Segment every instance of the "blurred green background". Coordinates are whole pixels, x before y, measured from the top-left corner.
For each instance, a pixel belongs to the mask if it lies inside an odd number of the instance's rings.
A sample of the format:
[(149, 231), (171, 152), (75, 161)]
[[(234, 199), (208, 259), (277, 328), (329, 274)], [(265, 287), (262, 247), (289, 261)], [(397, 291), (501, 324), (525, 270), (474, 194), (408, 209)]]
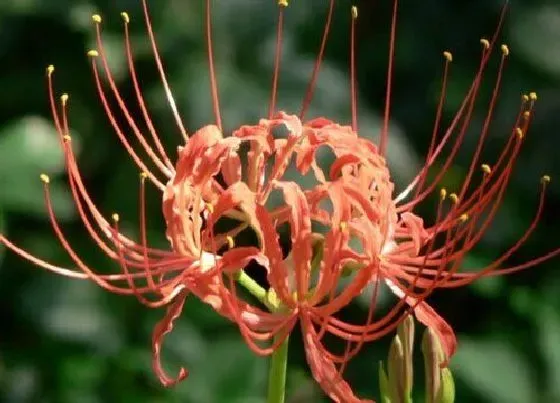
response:
[[(63, 173), (63, 161), (47, 109), (44, 68), (54, 62), (57, 92), (70, 92), (70, 119), (74, 142), (89, 190), (104, 213), (121, 212), (122, 228), (132, 235), (137, 234), (137, 171), (110, 128), (97, 99), (85, 51), (93, 46), (91, 14), (98, 11), (104, 18), (105, 44), (118, 81), (127, 99), (134, 100), (123, 50), (120, 10), (128, 10), (138, 73), (159, 134), (171, 151), (180, 141), (159, 82), (144, 28), (139, 0), (2, 0), (0, 4), (0, 227), (3, 233), (37, 255), (62, 265), (71, 263), (51, 233), (43, 205), (40, 171), (51, 175), (55, 208), (71, 241), (91, 267), (110, 266), (87, 236), (76, 216)], [(145, 309), (133, 299), (108, 294), (92, 284), (59, 277), (43, 272), (0, 248), (0, 402), (262, 402), (266, 380), (266, 359), (254, 357), (242, 342), (237, 330), (192, 298), (164, 347), (164, 363), (170, 371), (184, 364), (191, 372), (189, 379), (171, 390), (162, 389), (151, 370), (151, 329), (165, 311)], [(560, 402), (560, 279), (557, 260), (512, 277), (487, 279), (467, 288), (436, 292), (430, 301), (458, 332), (459, 350), (451, 365), (457, 381), (457, 402)], [(539, 97), (535, 118), (502, 209), (491, 230), (465, 263), (476, 267), (494, 259), (521, 235), (536, 209), (539, 178), (544, 172), (552, 175), (546, 213), (538, 231), (510, 263), (521, 262), (559, 245), (557, 211), (559, 207), (560, 139), (556, 130), (560, 121), (560, 5), (554, 1), (535, 0), (530, 2), (512, 1), (502, 37), (512, 50), (498, 107), (484, 156), (492, 164), (509, 132), (523, 91), (537, 90)], [(400, 7), (390, 142), (390, 166), (399, 187), (412, 178), (428, 146), (439, 90), (443, 50), (453, 50), (454, 58), (445, 115), (448, 120), (462, 99), (480, 59), (479, 37), (493, 33), (503, 0), (403, 1)], [(214, 42), (223, 118), (228, 130), (266, 114), (273, 57), (276, 12), (273, 0), (215, 0), (214, 5)], [(151, 0), (153, 22), (171, 85), (185, 122), (191, 131), (212, 120), (203, 28), (203, 0)], [(391, 1), (361, 1), (358, 35), (359, 103), (361, 135), (377, 138), (383, 103)], [(286, 16), (279, 108), (297, 113), (318, 47), (328, 0), (293, 0)], [(344, 122), (349, 122), (348, 39), (350, 2), (339, 0), (324, 65), (309, 116), (323, 115)], [(362, 396), (377, 397), (377, 364), (387, 353), (389, 339), (368, 346), (345, 374)], [(310, 378), (298, 335), (291, 339), (288, 402), (320, 402), (323, 397)], [(467, 143), (445, 181), (451, 188), (460, 185), (485, 113), (499, 59), (497, 54), (490, 66)], [(150, 242), (165, 246), (157, 191), (148, 190)], [(417, 376), (415, 395), (423, 397), (421, 377)], [(367, 300), (356, 302), (355, 312), (365, 312)]]

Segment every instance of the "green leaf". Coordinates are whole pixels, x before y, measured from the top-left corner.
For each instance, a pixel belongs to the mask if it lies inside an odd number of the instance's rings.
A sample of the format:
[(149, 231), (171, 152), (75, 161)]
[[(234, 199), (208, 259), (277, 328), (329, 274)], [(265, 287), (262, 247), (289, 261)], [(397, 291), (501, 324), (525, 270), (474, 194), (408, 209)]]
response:
[(189, 377), (181, 391), (185, 401), (226, 403), (248, 401), (253, 398), (260, 397), (264, 394), (267, 374), (267, 359), (256, 355), (249, 349), (238, 334), (226, 330), (220, 335), (209, 340), (203, 339), (197, 342), (198, 352), (193, 346), (189, 346), (191, 339), (186, 339), (173, 332), (169, 335), (170, 339), (167, 345), (167, 352), (178, 352), (183, 349), (190, 351), (188, 360), (181, 360), (181, 363), (188, 367), (190, 371)]
[(539, 330), (538, 342), (543, 355), (548, 372), (548, 387), (551, 401), (560, 401), (560, 383), (556, 380), (560, 379), (560, 344), (558, 341), (558, 336), (560, 333), (560, 322), (557, 312), (552, 305), (544, 305), (537, 315), (535, 321)]
[[(55, 176), (64, 170), (64, 156), (59, 144), (58, 135), (49, 120), (36, 116), (28, 116), (10, 124), (0, 131), (0, 203), (4, 210), (16, 211), (44, 216), (45, 213), (43, 187), (39, 179), (40, 173), (45, 173)], [(67, 187), (60, 184), (51, 182), (50, 193), (57, 218), (66, 219), (72, 216), (74, 212), (73, 203)], [(77, 153), (77, 147), (74, 140), (73, 145)]]
[[(527, 402), (534, 401), (534, 384), (529, 370), (530, 366), (503, 336), (499, 338), (488, 340), (470, 340), (465, 337), (461, 338), (461, 344), (452, 362), (455, 376), (459, 376), (481, 395), (486, 397), (487, 401), (504, 402)], [(499, 382), (495, 381), (499, 376)]]
[[(43, 171), (51, 173), (56, 173), (61, 172), (64, 168), (64, 156), (58, 140), (58, 134), (52, 125), (47, 119), (36, 116), (27, 116), (9, 124), (0, 130), (0, 175), (24, 174), (34, 170), (37, 174)], [(18, 170), (16, 172), (7, 172), (8, 169)]]
[(560, 76), (560, 29), (558, 29), (557, 19), (560, 14), (558, 8), (553, 6), (554, 3), (544, 3), (540, 6), (527, 7), (528, 4), (515, 9), (511, 16), (511, 22), (513, 27), (511, 35), (516, 48), (523, 59), (530, 63), (537, 69), (542, 72), (556, 77)]

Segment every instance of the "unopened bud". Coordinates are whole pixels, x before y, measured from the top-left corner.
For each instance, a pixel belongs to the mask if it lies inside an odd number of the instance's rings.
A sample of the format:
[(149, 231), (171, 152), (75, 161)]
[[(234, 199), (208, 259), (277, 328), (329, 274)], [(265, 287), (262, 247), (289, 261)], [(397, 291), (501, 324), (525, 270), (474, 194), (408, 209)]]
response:
[(436, 398), (441, 385), (441, 364), (444, 358), (442, 350), (438, 339), (435, 333), (431, 329), (427, 328), (423, 335), (421, 348), (424, 358), (424, 362), (426, 386), (426, 402), (431, 403), (436, 403)]
[(441, 368), (441, 380), (440, 387), (438, 393), (436, 397), (436, 403), (453, 403), (455, 400), (455, 389), (454, 380), (451, 372), (449, 368)]
[(405, 402), (405, 391), (403, 387), (406, 376), (404, 361), (405, 361), (404, 350), (403, 344), (398, 335), (393, 338), (389, 351), (388, 362), (388, 378), (391, 401), (398, 402)]
[(405, 397), (410, 397), (413, 384), (413, 357), (414, 335), (415, 331), (414, 326), (414, 320), (412, 315), (407, 315), (403, 322), (398, 326), (397, 333), (402, 343), (403, 349), (403, 359), (402, 363), (403, 367), (402, 372), (404, 373), (400, 383), (404, 389)]

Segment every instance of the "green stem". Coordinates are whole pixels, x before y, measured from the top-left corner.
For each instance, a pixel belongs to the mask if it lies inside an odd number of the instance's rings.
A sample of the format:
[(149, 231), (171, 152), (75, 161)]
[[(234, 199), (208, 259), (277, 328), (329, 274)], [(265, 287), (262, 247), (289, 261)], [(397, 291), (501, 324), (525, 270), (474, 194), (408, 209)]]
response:
[(271, 357), (269, 371), (268, 386), (267, 403), (284, 403), (285, 399), (286, 374), (287, 370), (287, 364), (288, 348), (289, 336), (284, 341), (276, 350)]
[[(271, 356), (269, 372), (268, 384), (267, 403), (284, 403), (285, 399), (285, 391), (287, 364), (288, 345), (289, 335), (285, 339)], [(281, 305), (274, 291), (264, 289), (253, 279), (242, 270), (236, 274), (236, 281), (262, 303), (272, 312), (277, 312), (282, 309)]]
[(263, 288), (253, 279), (242, 270), (237, 273), (236, 279), (238, 283), (242, 286), (252, 295), (268, 308), (272, 312), (276, 312), (279, 308), (279, 303), (274, 292), (272, 290), (268, 290), (268, 291)]
[(261, 303), (266, 303), (267, 291), (263, 288), (253, 279), (242, 270), (237, 273), (236, 278), (237, 282), (241, 285), (251, 294), (258, 299)]

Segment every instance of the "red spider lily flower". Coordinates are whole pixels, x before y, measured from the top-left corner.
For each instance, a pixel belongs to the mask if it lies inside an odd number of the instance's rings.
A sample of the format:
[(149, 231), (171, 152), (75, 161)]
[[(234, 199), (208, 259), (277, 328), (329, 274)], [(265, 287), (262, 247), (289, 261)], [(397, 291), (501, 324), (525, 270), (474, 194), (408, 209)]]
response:
[[(185, 368), (174, 377), (168, 375), (159, 363), (162, 338), (170, 331), (190, 292), (213, 307), (216, 311), (237, 324), (250, 349), (261, 355), (269, 355), (281, 345), (297, 324), (301, 325), (307, 359), (315, 379), (335, 402), (361, 402), (341, 376), (348, 362), (364, 345), (390, 333), (411, 312), (439, 336), (449, 359), (457, 343), (452, 329), (424, 300), (436, 288), (459, 287), (483, 276), (509, 273), (533, 266), (560, 253), (560, 249), (516, 267), (502, 268), (501, 264), (520, 247), (535, 228), (544, 206), (544, 189), (551, 178), (543, 176), (541, 196), (534, 221), (516, 244), (487, 268), (460, 272), (462, 260), (484, 235), (500, 205), (530, 123), (536, 94), (524, 96), (509, 139), (493, 167), (480, 161), (480, 153), (488, 133), (501, 82), (502, 73), (509, 50), (504, 44), (493, 96), (466, 179), (457, 194), (441, 189), (435, 222), (428, 226), (413, 210), (433, 193), (457, 154), (470, 124), (481, 81), (496, 43), (503, 17), (492, 40), (483, 39), (480, 66), (463, 102), (448, 128), (441, 133), (441, 120), (451, 53), (445, 52), (443, 86), (432, 137), (424, 167), (405, 190), (396, 196), (385, 156), (388, 139), (393, 61), (396, 33), (397, 0), (393, 7), (385, 113), (378, 146), (358, 135), (354, 43), (357, 8), (352, 8), (350, 57), (352, 122), (348, 127), (324, 118), (305, 120), (321, 64), (334, 8), (334, 0), (330, 2), (319, 54), (299, 116), (276, 111), (276, 89), (278, 84), (285, 0), (280, 0), (275, 64), (269, 114), (256, 125), (244, 125), (224, 137), (212, 52), (210, 0), (206, 1), (206, 31), (215, 125), (207, 125), (189, 136), (177, 110), (156, 45), (146, 1), (142, 0), (147, 30), (159, 72), (173, 116), (184, 141), (174, 162), (169, 158), (154, 127), (142, 95), (129, 40), (129, 14), (123, 13), (126, 56), (137, 101), (149, 136), (144, 134), (123, 100), (106, 59), (101, 32), (101, 17), (94, 14), (98, 48), (89, 52), (96, 90), (115, 133), (140, 170), (140, 241), (134, 241), (119, 231), (119, 217), (115, 213), (109, 220), (101, 214), (86, 189), (72, 148), (67, 118), (68, 95), (61, 95), (61, 108), (56, 104), (52, 82), (54, 67), (47, 68), (50, 105), (65, 157), (71, 192), (87, 232), (104, 253), (119, 264), (121, 271), (115, 274), (100, 274), (85, 264), (75, 252), (57, 222), (50, 200), (48, 176), (43, 177), (47, 209), (54, 231), (78, 268), (73, 270), (55, 266), (26, 252), (0, 234), (0, 242), (21, 256), (46, 269), (72, 278), (89, 279), (111, 292), (134, 296), (149, 307), (167, 306), (167, 313), (153, 332), (153, 368), (163, 384), (169, 387), (187, 376)], [(151, 248), (147, 243), (144, 193), (146, 179), (162, 192), (162, 206), (170, 250)], [(375, 291), (364, 323), (356, 324), (341, 320), (340, 311), (369, 286)], [(385, 284), (400, 300), (388, 311), (375, 318), (378, 290)], [(313, 177), (315, 183), (307, 188), (286, 178), (289, 168)], [(335, 159), (326, 172), (316, 154), (323, 146), (333, 151)], [(131, 143), (126, 132), (130, 131), (157, 170), (150, 170)], [(432, 181), (428, 182), (428, 172), (450, 144), (451, 151)], [(346, 347), (343, 353), (335, 353), (326, 348), (325, 336), (337, 337)], [(250, 265), (257, 266), (267, 285), (263, 288), (248, 274)], [(279, 236), (286, 227), (291, 237), (286, 254)], [(241, 246), (247, 231), (258, 239), (254, 246)], [(479, 165), (483, 175), (479, 186), (472, 185)], [(279, 128), (287, 129), (287, 138), (274, 135)], [(280, 205), (271, 202), (274, 197), (281, 199)], [(119, 110), (110, 106), (113, 99)]]

